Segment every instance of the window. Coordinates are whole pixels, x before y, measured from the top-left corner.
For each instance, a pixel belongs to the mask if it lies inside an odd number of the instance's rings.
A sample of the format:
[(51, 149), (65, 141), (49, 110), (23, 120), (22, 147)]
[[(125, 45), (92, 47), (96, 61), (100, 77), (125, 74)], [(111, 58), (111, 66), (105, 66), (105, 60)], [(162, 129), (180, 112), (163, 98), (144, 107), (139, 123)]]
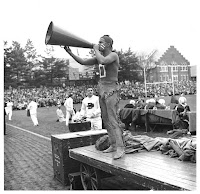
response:
[(174, 75), (173, 77), (174, 81), (178, 81), (178, 75)]
[(178, 69), (178, 66), (174, 66), (173, 69), (174, 73), (176, 71), (177, 73)]
[(160, 68), (160, 72), (168, 72), (168, 67), (166, 66), (161, 66)]

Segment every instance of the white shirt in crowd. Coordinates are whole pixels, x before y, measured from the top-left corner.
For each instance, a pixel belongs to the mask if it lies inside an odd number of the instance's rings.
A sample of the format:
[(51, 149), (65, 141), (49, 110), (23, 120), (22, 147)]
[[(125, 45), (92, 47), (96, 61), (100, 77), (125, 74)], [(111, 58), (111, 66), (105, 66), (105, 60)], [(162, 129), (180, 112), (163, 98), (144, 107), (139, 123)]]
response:
[(94, 118), (101, 117), (101, 111), (99, 103), (99, 97), (94, 95), (91, 96), (93, 97), (87, 97), (83, 99), (81, 109), (81, 115), (86, 117), (88, 118), (92, 118), (90, 117)]
[(64, 117), (64, 115), (61, 109), (59, 107), (56, 111), (57, 117), (59, 119), (59, 123), (60, 122), (66, 121)]
[(36, 114), (37, 112), (38, 105), (35, 101), (31, 101), (28, 106), (28, 107), (26, 108), (30, 110), (30, 114)]
[(8, 101), (7, 104), (7, 106), (5, 108), (6, 114), (8, 115), (8, 119), (11, 120), (12, 116), (12, 111), (13, 107), (12, 109), (13, 106), (13, 102)]
[(64, 105), (66, 107), (66, 111), (73, 111), (73, 99), (70, 97), (68, 97), (65, 102)]
[(73, 106), (73, 99), (70, 97), (68, 97), (65, 102), (64, 105), (66, 109), (66, 124), (67, 128), (69, 125), (69, 121), (71, 117), (72, 117), (74, 113)]
[(14, 102), (7, 102), (7, 109), (8, 111), (12, 111), (13, 103)]

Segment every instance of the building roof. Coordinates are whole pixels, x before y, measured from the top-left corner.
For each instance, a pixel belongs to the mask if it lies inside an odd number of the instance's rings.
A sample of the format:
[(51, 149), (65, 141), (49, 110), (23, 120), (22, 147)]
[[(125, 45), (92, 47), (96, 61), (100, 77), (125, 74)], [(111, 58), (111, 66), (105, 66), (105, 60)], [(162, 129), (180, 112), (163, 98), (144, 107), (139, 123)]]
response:
[(187, 63), (188, 65), (190, 64), (188, 60), (173, 46), (170, 46), (162, 55), (158, 60), (157, 63), (159, 63), (164, 60), (165, 60), (165, 61), (170, 63), (173, 58), (175, 59), (173, 60), (183, 61)]

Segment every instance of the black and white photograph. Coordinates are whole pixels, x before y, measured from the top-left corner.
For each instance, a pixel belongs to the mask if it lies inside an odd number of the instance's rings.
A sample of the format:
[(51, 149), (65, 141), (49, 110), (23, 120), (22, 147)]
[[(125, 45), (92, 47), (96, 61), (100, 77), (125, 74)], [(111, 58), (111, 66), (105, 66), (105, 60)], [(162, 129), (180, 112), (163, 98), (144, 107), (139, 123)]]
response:
[(2, 109), (1, 122), (2, 126), (1, 167), (3, 174), (1, 180), (1, 191), (72, 191), (97, 190), (106, 191), (198, 191), (196, 127), (198, 126), (197, 112), (198, 108), (197, 79), (200, 62), (199, 53), (200, 42), (199, 11), (200, 1), (194, 0), (81, 0), (2, 0), (0, 4), (2, 60), (1, 71), (1, 101)]

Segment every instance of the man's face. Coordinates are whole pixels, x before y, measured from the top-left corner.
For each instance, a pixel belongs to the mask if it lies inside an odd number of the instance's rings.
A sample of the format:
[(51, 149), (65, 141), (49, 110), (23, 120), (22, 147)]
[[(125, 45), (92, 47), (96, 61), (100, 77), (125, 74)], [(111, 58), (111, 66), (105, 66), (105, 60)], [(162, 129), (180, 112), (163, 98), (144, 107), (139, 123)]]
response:
[(88, 97), (92, 97), (93, 95), (93, 89), (92, 88), (88, 88), (87, 91), (87, 93)]
[(104, 51), (107, 46), (107, 44), (104, 39), (105, 38), (100, 38), (99, 43), (99, 51), (102, 51), (100, 52)]

